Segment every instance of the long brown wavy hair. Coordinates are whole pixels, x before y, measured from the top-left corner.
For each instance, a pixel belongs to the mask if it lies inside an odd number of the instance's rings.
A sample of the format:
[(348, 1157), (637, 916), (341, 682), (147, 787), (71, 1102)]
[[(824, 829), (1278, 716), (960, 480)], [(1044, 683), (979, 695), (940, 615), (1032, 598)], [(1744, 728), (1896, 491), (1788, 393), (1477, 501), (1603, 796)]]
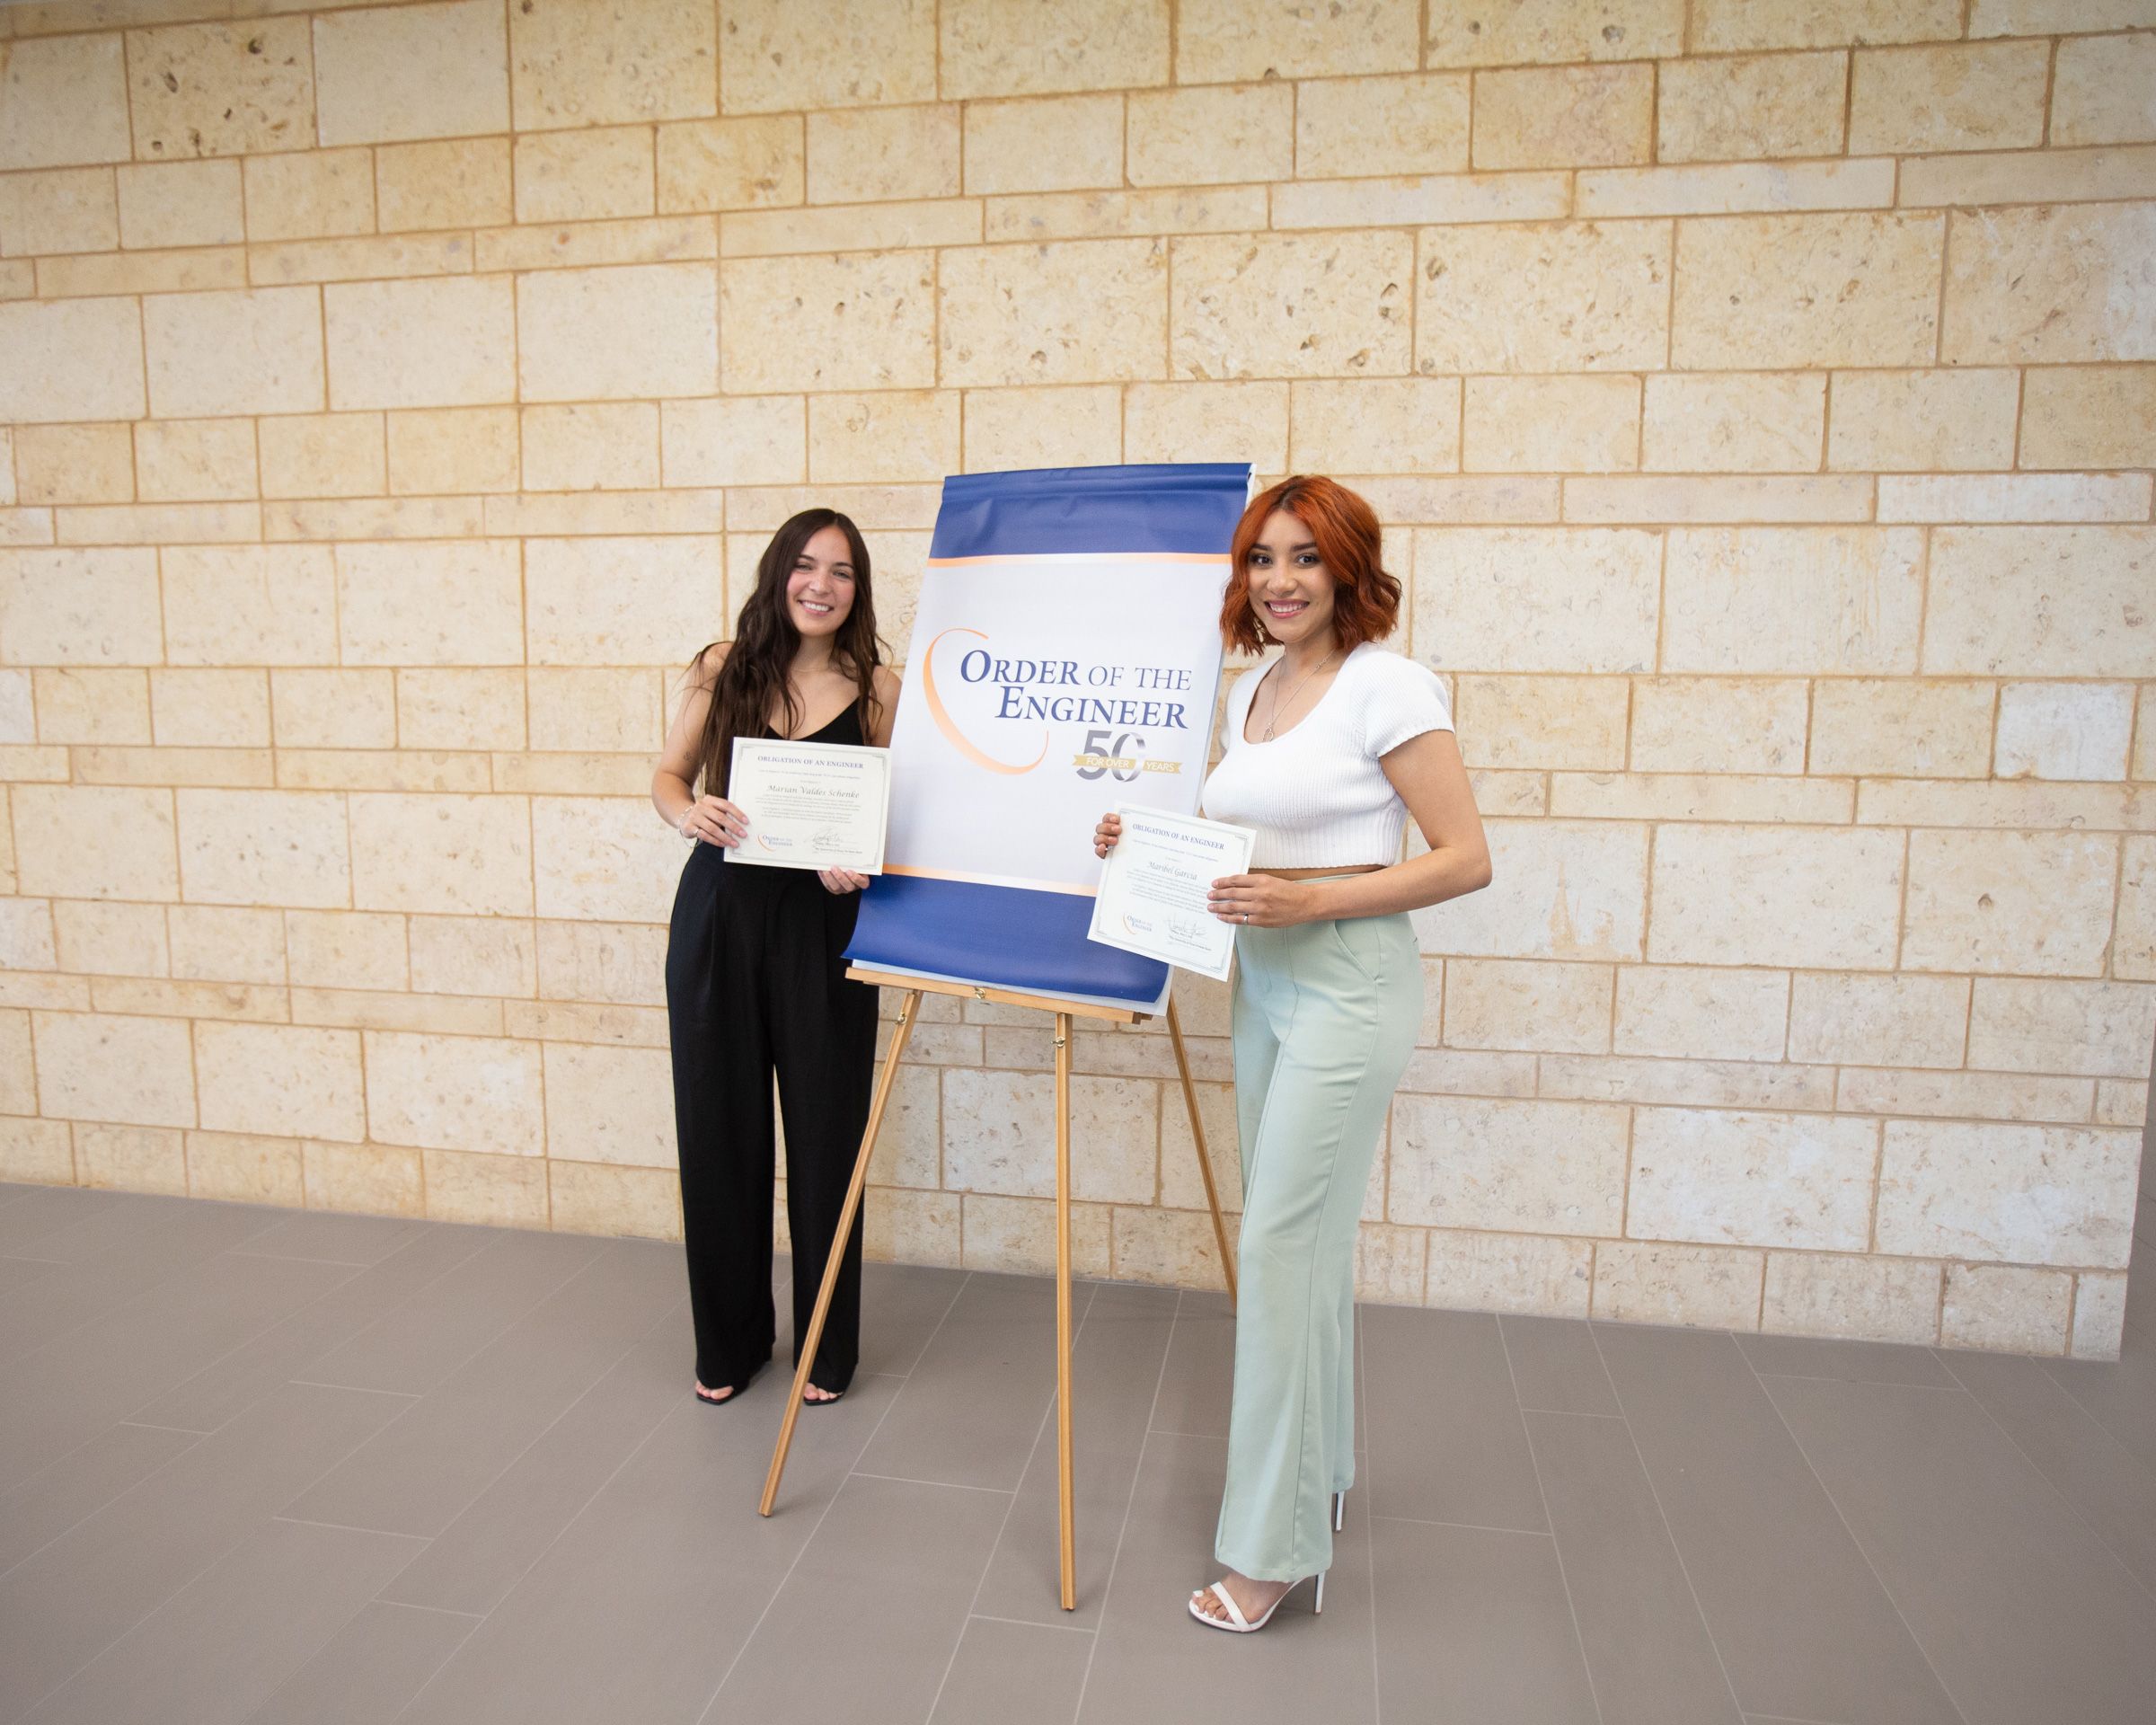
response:
[[(739, 613), (730, 650), (719, 669), (699, 744), (699, 775), (704, 794), (726, 794), (734, 739), (762, 737), (775, 710), (786, 732), (795, 731), (803, 717), (789, 676), (801, 637), (790, 618), (786, 591), (796, 560), (813, 535), (834, 526), (844, 535), (853, 571), (854, 601), (834, 645), (835, 662), (851, 672), (856, 683), (864, 735), (873, 735), (878, 717), (873, 678), (883, 661), (875, 624), (869, 551), (853, 520), (839, 511), (820, 508), (800, 511), (781, 525), (758, 560), (756, 585)], [(700, 653), (691, 671), (704, 662)]]

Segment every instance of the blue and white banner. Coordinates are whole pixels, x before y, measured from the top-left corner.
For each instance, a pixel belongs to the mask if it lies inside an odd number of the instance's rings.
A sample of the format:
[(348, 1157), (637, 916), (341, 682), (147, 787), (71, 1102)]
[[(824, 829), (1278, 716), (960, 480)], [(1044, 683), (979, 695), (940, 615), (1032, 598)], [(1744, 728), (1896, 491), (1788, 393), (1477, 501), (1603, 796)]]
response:
[(864, 896), (848, 960), (867, 968), (1157, 1012), (1167, 998), (1168, 967), (1086, 939), (1100, 866), (1090, 840), (1097, 818), (1120, 801), (1195, 813), (1206, 769), (1222, 659), (1218, 624), (1233, 528), (1250, 493), (1247, 464), (1038, 470), (947, 478), (917, 608), (891, 748), (890, 818), (884, 873)]

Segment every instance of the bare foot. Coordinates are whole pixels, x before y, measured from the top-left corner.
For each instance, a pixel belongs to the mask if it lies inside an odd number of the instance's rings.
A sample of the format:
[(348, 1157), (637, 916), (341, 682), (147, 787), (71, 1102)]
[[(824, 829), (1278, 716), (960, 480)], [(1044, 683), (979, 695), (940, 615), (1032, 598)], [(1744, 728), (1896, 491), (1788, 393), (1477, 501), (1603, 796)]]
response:
[(804, 1385), (803, 1397), (805, 1402), (820, 1403), (833, 1402), (840, 1399), (840, 1394), (826, 1391), (810, 1383)]
[[(1254, 1579), (1230, 1570), (1219, 1584), (1232, 1595), (1246, 1620), (1253, 1622), (1266, 1614), (1295, 1583)], [(1194, 1593), (1191, 1600), (1197, 1610), (1214, 1621), (1231, 1624), (1233, 1621), (1224, 1605), (1209, 1588)]]
[(698, 1379), (695, 1383), (695, 1394), (699, 1400), (713, 1405), (720, 1404), (731, 1398), (736, 1392), (731, 1385), (714, 1391), (708, 1388)]

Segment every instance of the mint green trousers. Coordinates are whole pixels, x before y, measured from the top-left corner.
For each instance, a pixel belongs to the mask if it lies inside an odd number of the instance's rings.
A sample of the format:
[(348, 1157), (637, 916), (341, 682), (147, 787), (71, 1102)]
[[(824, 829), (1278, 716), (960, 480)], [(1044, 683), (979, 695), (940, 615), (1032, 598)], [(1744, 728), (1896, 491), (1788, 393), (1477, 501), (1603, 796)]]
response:
[(1217, 1560), (1252, 1579), (1291, 1580), (1328, 1568), (1332, 1546), (1330, 1496), (1354, 1481), (1354, 1278), (1358, 1216), (1388, 1106), (1417, 1039), (1424, 997), (1418, 943), (1409, 916), (1401, 915), (1238, 930), (1233, 1031), (1243, 1190), (1233, 1385), (1225, 1484), (1215, 1549)]

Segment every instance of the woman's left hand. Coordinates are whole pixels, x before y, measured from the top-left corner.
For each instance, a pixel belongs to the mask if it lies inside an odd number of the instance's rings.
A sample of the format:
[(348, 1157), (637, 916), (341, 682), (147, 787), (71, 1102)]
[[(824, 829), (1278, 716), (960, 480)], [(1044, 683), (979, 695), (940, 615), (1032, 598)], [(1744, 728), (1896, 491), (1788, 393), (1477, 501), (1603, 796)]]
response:
[(1207, 907), (1221, 920), (1241, 926), (1285, 927), (1312, 920), (1317, 914), (1316, 898), (1309, 883), (1262, 874), (1241, 874), (1218, 879), (1211, 884)]
[(869, 877), (857, 871), (843, 869), (817, 870), (817, 877), (826, 890), (834, 895), (842, 895), (864, 889), (869, 885)]

